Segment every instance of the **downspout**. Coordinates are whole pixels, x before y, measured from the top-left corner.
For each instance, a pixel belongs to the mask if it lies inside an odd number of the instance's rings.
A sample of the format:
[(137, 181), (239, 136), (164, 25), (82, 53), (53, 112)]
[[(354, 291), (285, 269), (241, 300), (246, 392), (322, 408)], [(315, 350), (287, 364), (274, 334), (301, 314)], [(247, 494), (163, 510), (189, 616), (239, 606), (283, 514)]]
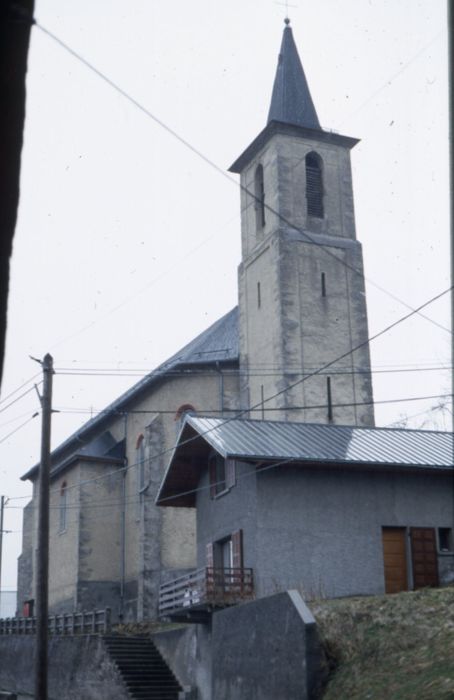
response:
[(123, 620), (124, 610), (125, 582), (125, 570), (126, 566), (125, 557), (126, 531), (126, 472), (128, 463), (127, 454), (127, 423), (128, 415), (125, 411), (124, 416), (124, 440), (125, 448), (124, 467), (122, 477), (121, 515), (121, 525), (120, 540), (121, 544), (120, 561), (120, 604), (119, 617), (120, 621)]

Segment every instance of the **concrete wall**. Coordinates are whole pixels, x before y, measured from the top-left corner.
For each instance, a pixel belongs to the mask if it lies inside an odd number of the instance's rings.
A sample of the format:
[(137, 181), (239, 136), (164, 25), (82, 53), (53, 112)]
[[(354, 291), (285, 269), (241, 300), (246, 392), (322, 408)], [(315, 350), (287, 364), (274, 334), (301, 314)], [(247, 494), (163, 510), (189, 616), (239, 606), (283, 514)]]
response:
[[(48, 679), (49, 687), (48, 700), (100, 700), (104, 699), (115, 700), (128, 700), (129, 696), (115, 666), (105, 649), (101, 638), (94, 636), (82, 636), (78, 637), (51, 637), (49, 644), (49, 674)], [(12, 636), (0, 636), (0, 687), (15, 693), (33, 694), (34, 681), (35, 636), (10, 635)]]
[(317, 690), (323, 680), (322, 657), (314, 619), (297, 591), (290, 591), (256, 601), (229, 608), (214, 613), (209, 625), (189, 625), (183, 628), (153, 634), (153, 640), (182, 685), (188, 688), (196, 688), (198, 700), (303, 700), (317, 696)]
[(315, 633), (315, 621), (297, 591), (289, 591), (264, 599), (225, 609), (213, 615), (212, 630), (212, 698), (219, 700), (273, 700), (280, 698), (306, 700), (313, 696), (320, 668), (318, 643)]
[[(380, 594), (384, 592), (384, 569), (382, 539), (382, 527), (454, 527), (452, 507), (452, 477), (447, 475), (403, 473), (298, 467), (289, 464), (242, 478), (242, 474), (251, 473), (252, 465), (239, 464), (237, 485), (220, 498), (211, 499), (206, 488), (198, 493), (197, 510), (198, 566), (206, 565), (206, 544), (223, 538), (239, 528), (243, 528), (244, 566), (253, 568), (257, 596), (263, 596), (292, 587), (302, 589), (306, 598), (347, 596), (359, 594)], [(454, 579), (454, 555), (439, 554), (440, 583), (448, 583)], [(408, 556), (409, 582), (411, 588), (411, 556)], [(205, 472), (199, 486), (206, 485), (208, 476)]]
[(216, 700), (212, 693), (212, 643), (211, 624), (204, 625), (187, 625), (178, 629), (156, 633), (152, 635), (153, 641), (184, 689), (195, 691), (196, 700)]

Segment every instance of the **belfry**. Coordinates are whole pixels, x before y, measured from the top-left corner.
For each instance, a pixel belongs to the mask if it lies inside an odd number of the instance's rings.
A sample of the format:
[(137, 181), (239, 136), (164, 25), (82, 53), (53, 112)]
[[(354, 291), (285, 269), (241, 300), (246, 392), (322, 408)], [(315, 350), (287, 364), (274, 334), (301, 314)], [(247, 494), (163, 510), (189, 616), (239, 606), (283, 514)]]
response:
[(229, 169), (241, 176), (242, 261), (239, 268), (239, 327), (242, 406), (251, 408), (250, 417), (282, 420), (374, 426), (374, 418), (362, 252), (360, 243), (356, 241), (350, 151), (359, 141), (321, 128), (287, 18), (273, 88), (267, 125)]

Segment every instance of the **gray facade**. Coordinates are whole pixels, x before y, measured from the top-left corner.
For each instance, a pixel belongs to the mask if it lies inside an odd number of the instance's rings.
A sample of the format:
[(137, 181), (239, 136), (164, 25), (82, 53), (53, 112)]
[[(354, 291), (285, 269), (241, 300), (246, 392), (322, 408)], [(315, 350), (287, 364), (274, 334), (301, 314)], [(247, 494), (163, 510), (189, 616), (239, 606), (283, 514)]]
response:
[[(206, 544), (224, 539), (239, 528), (243, 530), (243, 546), (244, 566), (253, 568), (256, 594), (262, 596), (293, 587), (300, 589), (306, 598), (383, 594), (385, 590), (382, 527), (453, 528), (452, 488), (453, 476), (446, 474), (405, 474), (396, 472), (287, 465), (257, 472), (252, 465), (239, 462), (237, 466), (237, 484), (227, 494), (211, 500), (205, 488), (199, 491), (197, 500), (198, 566), (206, 565)], [(452, 583), (454, 579), (454, 553), (438, 552), (438, 568), (441, 583)], [(411, 556), (408, 551), (408, 588), (412, 588)], [(199, 486), (206, 486), (208, 476), (205, 472)]]

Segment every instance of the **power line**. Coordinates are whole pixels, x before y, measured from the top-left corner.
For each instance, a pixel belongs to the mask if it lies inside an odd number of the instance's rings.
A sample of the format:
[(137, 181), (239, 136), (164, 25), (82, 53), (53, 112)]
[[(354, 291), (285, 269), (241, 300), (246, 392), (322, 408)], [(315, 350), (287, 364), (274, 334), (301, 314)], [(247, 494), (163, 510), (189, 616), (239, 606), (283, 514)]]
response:
[(0, 401), (0, 405), (3, 403), (33, 380), (40, 375), (40, 372), (36, 373), (32, 377), (27, 380), (5, 397), (3, 397)]
[[(61, 376), (83, 376), (114, 377), (133, 377), (142, 378), (162, 375), (163, 370), (158, 368), (154, 370), (136, 370), (108, 369), (104, 370), (87, 368), (72, 370), (68, 368), (58, 368), (54, 371)], [(452, 369), (451, 365), (441, 365), (430, 367), (405, 367), (401, 369), (375, 369), (371, 368), (363, 369), (335, 369), (329, 374), (342, 375), (384, 374), (397, 373), (439, 371)], [(259, 371), (258, 366), (248, 365), (248, 370), (236, 369), (221, 370), (225, 375), (258, 376), (279, 376), (282, 372), (293, 373), (309, 373), (313, 368), (308, 367), (284, 366), (278, 371), (274, 371), (278, 366), (272, 365)], [(215, 369), (199, 369), (191, 367), (191, 372), (196, 371), (198, 376), (219, 376), (219, 370)], [(188, 370), (175, 368), (165, 371), (166, 377), (183, 376), (188, 373)]]
[[(212, 160), (165, 123), (100, 70), (53, 33), (31, 17), (32, 22), (39, 29), (84, 65), (134, 106), (157, 124), (226, 179), (237, 186), (255, 201), (259, 201), (258, 197), (244, 186), (239, 183)], [(278, 217), (280, 221), (301, 234), (311, 243), (320, 247), (325, 253), (350, 270), (410, 310), (415, 310), (411, 306), (399, 298), (365, 276), (363, 271), (356, 268), (335, 254), (306, 231), (296, 226), (285, 217), (263, 201), (264, 208)], [(445, 331), (451, 333), (449, 329), (423, 314), (419, 314), (425, 319)]]
[(357, 351), (361, 348), (367, 345), (372, 341), (383, 335), (399, 325), (403, 322), (419, 312), (421, 309), (425, 308), (451, 291), (454, 287), (452, 286), (436, 295), (429, 300), (399, 319), (390, 324), (380, 331), (376, 333), (335, 359), (325, 364), (319, 369), (301, 379), (296, 381), (273, 395), (267, 398), (264, 402), (260, 402), (248, 410), (254, 410), (270, 400), (279, 396), (310, 378), (319, 374), (324, 370)]
[(2, 438), (0, 440), (0, 444), (4, 442), (10, 437), (20, 430), (34, 419), (35, 417), (39, 415), (38, 411), (37, 413), (33, 414), (29, 419), (17, 427), (12, 431)]
[[(258, 409), (261, 409), (264, 404), (273, 399), (292, 389), (296, 386), (319, 374), (330, 366), (352, 354), (365, 345), (383, 335), (417, 313), (419, 310), (428, 306), (448, 293), (452, 291), (452, 286), (433, 297), (416, 309), (401, 317), (358, 345), (319, 368), (319, 369), (266, 398), (256, 404), (245, 409), (240, 410), (237, 414), (226, 419), (223, 424), (239, 419), (245, 414)], [(215, 426), (195, 436), (179, 443), (178, 446), (182, 446), (217, 429)], [(103, 478), (108, 478), (116, 473), (129, 470), (133, 465), (127, 466), (96, 478), (92, 481), (97, 481)], [(150, 459), (156, 459), (174, 450), (177, 446), (175, 443), (173, 446), (165, 449), (151, 456)], [(106, 410), (106, 416), (110, 414)]]
[[(27, 395), (36, 389), (34, 385), (33, 387), (31, 387), (26, 391), (22, 394), (17, 397), (7, 405), (0, 409), (0, 413), (4, 412), (5, 411), (10, 407)], [(38, 386), (43, 382), (40, 382), (36, 385)]]
[[(364, 401), (360, 402), (354, 402), (332, 403), (330, 407), (335, 408), (355, 407), (370, 405), (375, 405), (410, 402), (440, 398), (448, 398), (452, 396), (451, 394), (436, 394), (434, 395), (417, 396), (389, 399)], [(163, 409), (156, 408), (152, 409), (133, 409), (125, 411), (118, 411), (116, 415), (176, 415), (175, 409)], [(262, 410), (272, 412), (302, 410), (313, 410), (328, 409), (328, 403), (313, 405), (294, 405), (287, 407), (277, 407), (265, 408)], [(55, 409), (60, 413), (67, 414), (77, 414), (100, 413), (104, 411), (87, 408), (72, 409), (68, 408), (60, 407)], [(220, 410), (211, 408), (207, 409), (197, 408), (196, 413), (202, 415), (214, 414), (218, 415)], [(239, 408), (227, 408), (223, 407), (222, 413), (236, 413)]]

